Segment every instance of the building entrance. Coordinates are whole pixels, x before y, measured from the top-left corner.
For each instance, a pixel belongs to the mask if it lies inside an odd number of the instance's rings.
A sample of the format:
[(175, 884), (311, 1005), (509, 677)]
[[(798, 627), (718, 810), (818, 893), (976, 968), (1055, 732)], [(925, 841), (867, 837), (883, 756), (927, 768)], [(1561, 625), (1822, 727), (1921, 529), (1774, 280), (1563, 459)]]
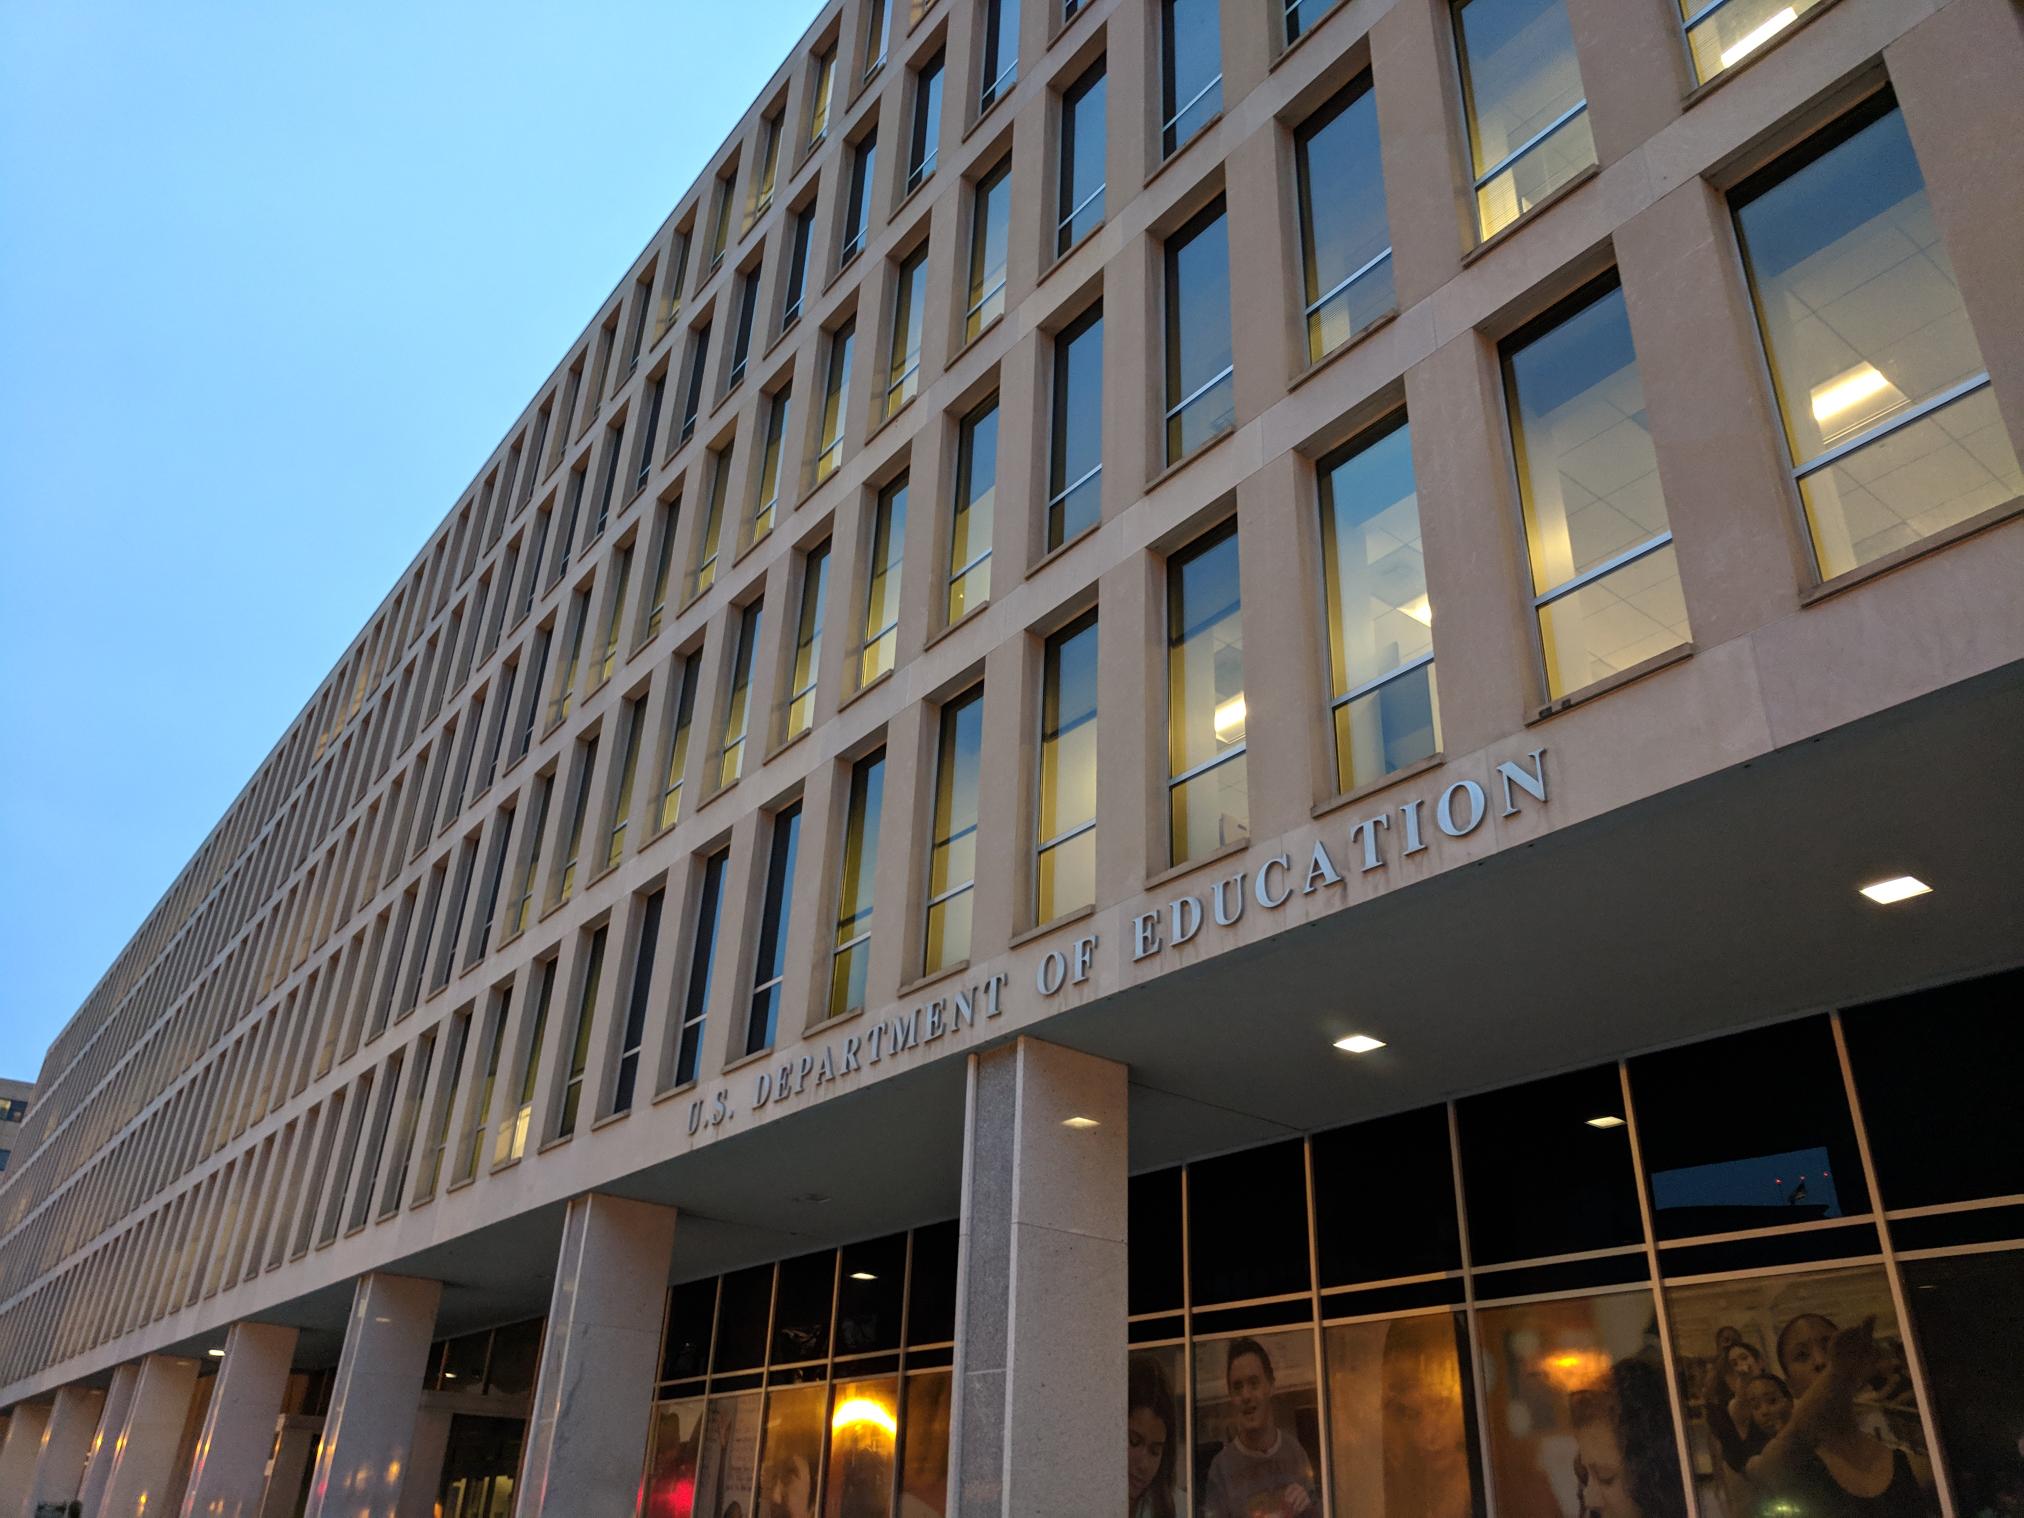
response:
[(511, 1518), (525, 1427), (524, 1419), (458, 1414), (452, 1417), (436, 1510), (440, 1518)]

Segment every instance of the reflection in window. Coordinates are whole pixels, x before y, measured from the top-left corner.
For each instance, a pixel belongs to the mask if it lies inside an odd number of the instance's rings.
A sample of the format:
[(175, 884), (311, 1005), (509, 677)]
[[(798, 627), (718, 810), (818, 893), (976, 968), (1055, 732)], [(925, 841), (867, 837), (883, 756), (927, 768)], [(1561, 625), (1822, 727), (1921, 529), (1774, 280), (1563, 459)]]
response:
[(876, 158), (876, 130), (868, 132), (853, 148), (845, 224), (845, 239), (839, 255), (839, 268), (847, 266), (862, 252), (869, 227)]
[(786, 269), (780, 326), (783, 331), (799, 318), (803, 306), (812, 241), (814, 210), (812, 205), (793, 215), (790, 248)]
[(1162, 116), (1161, 157), (1171, 157), (1222, 110), (1219, 0), (1162, 0), (1161, 32), (1162, 52)]
[(1737, 193), (1736, 220), (1820, 574), (1824, 580), (1864, 565), (2016, 497), (2024, 488), (2024, 474), (2003, 424), (1901, 114), (1887, 91)]
[(951, 626), (982, 604), (990, 594), (990, 563), (996, 482), (999, 408), (994, 395), (963, 420), (960, 431), (955, 496), (952, 513), (946, 617)]
[(691, 339), (688, 360), (688, 370), (682, 422), (678, 443), (685, 443), (693, 436), (699, 416), (711, 331), (711, 325), (706, 322), (695, 328)]
[(633, 1106), (659, 940), (666, 891), (660, 888), (644, 898), (630, 986), (611, 1110), (615, 1113), (627, 1112)]
[(839, 880), (836, 932), (832, 954), (827, 1015), (838, 1016), (865, 1006), (882, 805), (885, 752), (881, 749), (852, 766)]
[(924, 246), (901, 265), (896, 280), (894, 313), (888, 355), (884, 414), (891, 417), (918, 392), (924, 317), (928, 251)]
[(854, 320), (847, 320), (830, 335), (826, 379), (819, 448), (814, 470), (814, 483), (819, 484), (833, 473), (840, 461), (845, 421), (845, 409), (854, 337)]
[(731, 684), (725, 707), (719, 750), (720, 761), (716, 782), (719, 788), (730, 785), (741, 777), (744, 768), (745, 746), (749, 728), (749, 699), (762, 607), (756, 602), (740, 612), (738, 641), (731, 672)]
[(1819, 0), (1679, 0), (1697, 78), (1703, 82), (1744, 60), (1772, 41), (1816, 5)]
[(557, 1135), (566, 1138), (574, 1133), (579, 1117), (608, 935), (608, 926), (601, 925), (591, 934), (581, 995), (575, 1015)]
[(658, 814), (658, 829), (665, 829), (672, 826), (679, 818), (696, 693), (696, 655), (679, 658), (672, 676), (675, 694), (669, 705), (669, 726), (663, 775), (663, 792)]
[(1248, 1301), (1308, 1292), (1310, 1283), (1304, 1144), (1291, 1140), (1191, 1164), (1186, 1171), (1190, 1299), (1193, 1306)]
[(1472, 1518), (1482, 1510), (1471, 1394), (1467, 1329), (1459, 1313), (1442, 1312), (1401, 1318), (1334, 1325), (1324, 1330), (1334, 1511), (1378, 1518)]
[(1010, 88), (1017, 76), (1020, 0), (985, 0), (982, 17), (984, 38), (983, 66), (979, 110), (986, 110)]
[(1103, 221), (1106, 180), (1106, 60), (1098, 59), (1062, 94), (1058, 200), (1055, 255), (1064, 254)]
[(1625, 1126), (1621, 1083), (1616, 1067), (1610, 1064), (1463, 1099), (1456, 1105), (1473, 1262), (1478, 1265), (1536, 1259), (1640, 1243), (1643, 1232)]
[(783, 386), (769, 401), (767, 426), (760, 458), (755, 493), (755, 508), (747, 529), (747, 544), (753, 543), (770, 533), (776, 520), (782, 471), (782, 455), (791, 402), (791, 387)]
[(1473, 161), (1480, 236), (1490, 237), (1597, 161), (1572, 34), (1563, 0), (1459, 0), (1454, 13)]
[(1396, 308), (1375, 98), (1368, 75), (1322, 108), (1294, 134), (1304, 278), (1304, 312), (1310, 360), (1316, 361)]
[(944, 64), (943, 55), (938, 51), (915, 74), (906, 189), (909, 194), (934, 172), (938, 156)]
[(1249, 817), (1245, 749), (1247, 711), (1244, 692), (1242, 624), (1237, 526), (1232, 520), (1168, 561), (1168, 679), (1170, 858), (1175, 866), (1247, 838)]
[[(873, 1378), (839, 1382), (834, 1386), (829, 1421), (829, 1445), (824, 1518), (885, 1518), (890, 1504), (899, 1423), (898, 1380), (893, 1374)], [(790, 1506), (783, 1511), (801, 1511)]]
[(501, 1125), (494, 1157), (496, 1164), (519, 1159), (524, 1156), (545, 1040), (546, 1025), (553, 995), (558, 960), (551, 957), (541, 962), (535, 972), (538, 988), (533, 1001), (533, 1016), (513, 1112)]
[(975, 874), (983, 703), (981, 686), (942, 707), (940, 724), (929, 870), (924, 974), (932, 974), (968, 959)]
[(749, 1011), (745, 1053), (752, 1054), (773, 1046), (783, 997), (788, 944), (790, 939), (792, 893), (802, 808), (797, 801), (774, 816), (755, 962), (755, 982)]
[(810, 110), (808, 140), (811, 147), (822, 140), (826, 135), (829, 125), (837, 50), (833, 45), (821, 53), (815, 61), (814, 83), (810, 93)]
[(1036, 876), (1036, 922), (1045, 923), (1094, 903), (1097, 749), (1097, 619), (1093, 611), (1046, 641), (1043, 654)]
[(973, 202), (969, 275), (964, 335), (966, 341), (972, 340), (1004, 312), (1010, 213), (1011, 167), (1009, 158), (976, 183)]
[(603, 864), (607, 867), (616, 865), (623, 855), (637, 772), (646, 701), (645, 696), (625, 703), (621, 720), (622, 744), (620, 753), (618, 787), (613, 803), (611, 826), (608, 831)]
[(864, 635), (859, 674), (859, 686), (867, 685), (892, 669), (895, 664), (907, 503), (908, 477), (904, 475), (879, 492), (869, 552)]
[(694, 1081), (699, 1075), (702, 1037), (710, 994), (723, 887), (728, 864), (728, 848), (708, 856), (702, 867), (692, 951), (684, 995), (672, 1086), (680, 1087)]
[(1166, 423), (1166, 459), (1171, 465), (1235, 423), (1228, 244), (1223, 202), (1218, 198), (1168, 239), (1165, 250)]
[(2024, 1422), (2024, 1381), (2017, 1369), (2024, 1361), (2024, 1251), (2008, 1250), (1943, 1259), (1908, 1260), (1902, 1265), (1906, 1300), (1916, 1329), (1941, 1451), (1948, 1465), (1956, 1513), (1975, 1515), (2000, 1513), (2015, 1502), (2024, 1473), (2018, 1441)]
[(1238, 1515), (1321, 1511), (1319, 1382), (1312, 1328), (1303, 1328), (1196, 1343), (1193, 1481), (1204, 1513)]
[(825, 606), (829, 545), (827, 540), (810, 549), (803, 562), (801, 602), (783, 730), (783, 739), (790, 739), (808, 730), (812, 723), (819, 672), (819, 657)]
[(1435, 753), (1440, 745), (1431, 628), (1433, 612), (1427, 591), (1408, 425), (1401, 417), (1373, 439), (1359, 440), (1349, 452), (1319, 467), (1324, 581), (1330, 647), (1331, 697), (1339, 792), (1346, 793)]
[(1622, 292), (1613, 277), (1514, 338), (1504, 352), (1504, 369), (1548, 695), (1553, 701), (1678, 646), (1689, 640), (1686, 611)]
[(1102, 310), (1099, 303), (1065, 329), (1054, 340), (1053, 390), (1045, 546), (1050, 551), (1096, 525), (1101, 515), (1103, 344)]
[(723, 447), (710, 453), (707, 463), (709, 477), (705, 515), (697, 538), (695, 567), (691, 570), (689, 590), (684, 602), (693, 600), (709, 589), (715, 582), (724, 511), (731, 463), (732, 444), (728, 442)]

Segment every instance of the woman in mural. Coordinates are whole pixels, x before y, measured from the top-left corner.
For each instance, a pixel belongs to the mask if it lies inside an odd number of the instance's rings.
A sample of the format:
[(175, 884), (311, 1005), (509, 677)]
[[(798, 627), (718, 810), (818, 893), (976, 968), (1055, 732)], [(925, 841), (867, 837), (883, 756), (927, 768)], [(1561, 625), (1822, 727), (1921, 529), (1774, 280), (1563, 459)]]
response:
[(1570, 1396), (1571, 1419), (1577, 1443), (1576, 1473), (1580, 1484), (1580, 1511), (1595, 1518), (1685, 1518), (1686, 1508), (1671, 1417), (1670, 1402), (1663, 1372), (1643, 1359), (1628, 1358), (1617, 1361), (1603, 1384)]
[(1763, 1357), (1756, 1347), (1737, 1337), (1724, 1344), (1722, 1334), (1732, 1334), (1735, 1330), (1724, 1330), (1717, 1337), (1718, 1352), (1712, 1364), (1703, 1394), (1704, 1417), (1729, 1469), (1739, 1473), (1746, 1469), (1749, 1460), (1762, 1450), (1769, 1437), (1754, 1434), (1744, 1391), (1748, 1383), (1765, 1372)]
[(1175, 1402), (1160, 1361), (1148, 1355), (1134, 1355), (1128, 1365), (1128, 1518), (1175, 1518), (1174, 1472), (1181, 1433), (1176, 1414)]
[(1474, 1509), (1459, 1360), (1452, 1320), (1444, 1315), (1406, 1318), (1392, 1322), (1386, 1332), (1382, 1360), (1383, 1485), (1385, 1518), (1469, 1518)]

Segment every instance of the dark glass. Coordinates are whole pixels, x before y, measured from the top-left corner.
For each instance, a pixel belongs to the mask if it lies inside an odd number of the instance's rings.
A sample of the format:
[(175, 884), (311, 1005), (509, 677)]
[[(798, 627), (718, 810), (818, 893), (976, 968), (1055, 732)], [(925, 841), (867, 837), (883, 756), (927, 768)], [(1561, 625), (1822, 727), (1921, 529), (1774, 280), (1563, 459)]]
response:
[(657, 890), (650, 895), (644, 904), (623, 1037), (621, 1059), (613, 1099), (613, 1112), (629, 1111), (633, 1103), (640, 1055), (665, 896), (665, 891)]
[(729, 852), (723, 849), (705, 861), (688, 981), (684, 996), (684, 1009), (674, 1078), (678, 1086), (697, 1079), (702, 1035), (713, 973), (720, 900)]
[(866, 135), (855, 148), (846, 217), (846, 233), (842, 262), (847, 263), (861, 250), (868, 226), (871, 206), (870, 193), (874, 173), (876, 150), (876, 135), (874, 131)]
[(730, 1273), (722, 1278), (717, 1315), (717, 1327), (712, 1359), (713, 1374), (757, 1368), (765, 1362), (774, 1271), (770, 1263)]
[(1167, 460), (1179, 459), (1234, 422), (1233, 391), (1226, 374), (1234, 362), (1230, 314), (1230, 270), (1223, 201), (1219, 198), (1170, 238), (1165, 248)]
[(443, 1346), (443, 1354), (440, 1364), (439, 1389), (477, 1392), (483, 1387), (491, 1336), (490, 1332), (479, 1332), (450, 1339)]
[(2013, 1250), (1903, 1263), (1907, 1305), (1917, 1331), (1938, 1442), (1952, 1480), (1955, 1512), (1966, 1515), (2013, 1513), (2024, 1481), (2024, 1451), (2020, 1451), (2019, 1433), (2024, 1427), (2024, 1250)]
[(709, 1277), (670, 1288), (660, 1375), (662, 1382), (680, 1380), (702, 1375), (707, 1371), (716, 1306), (717, 1278)]
[(736, 386), (742, 380), (747, 364), (754, 321), (759, 279), (756, 271), (744, 277), (741, 283), (737, 323), (732, 358), (732, 366), (726, 389)]
[(771, 1362), (777, 1365), (826, 1358), (829, 1352), (830, 1325), (835, 1289), (836, 1251), (825, 1250), (781, 1262), (773, 1312)]
[(538, 1318), (499, 1328), (494, 1332), (486, 1389), (498, 1394), (517, 1395), (532, 1392), (537, 1372), (544, 1320)]
[(706, 323), (696, 329), (691, 342), (688, 379), (680, 438), (684, 442), (692, 435), (698, 418), (711, 331), (710, 324)]
[(1819, 1016), (1631, 1059), (1629, 1066), (1645, 1172), (1651, 1189), (1654, 1233), (1663, 1240), (1863, 1214), (1870, 1206), (1829, 1022)]
[(909, 1345), (941, 1343), (953, 1340), (955, 1333), (955, 1307), (959, 1224), (954, 1220), (917, 1229), (913, 1231), (907, 1319), (907, 1341)]
[(899, 1347), (905, 1279), (907, 1235), (900, 1233), (847, 1246), (840, 1252), (834, 1353), (841, 1355), (893, 1350)]
[(1056, 338), (1049, 490), (1046, 530), (1047, 548), (1054, 549), (1098, 522), (1101, 510), (1100, 469), (1102, 448), (1103, 326), (1100, 305), (1079, 318)]
[(1217, 0), (1164, 0), (1162, 24), (1162, 79), (1163, 101), (1162, 156), (1171, 156), (1221, 111), (1220, 20)]
[(1173, 1311), (1184, 1306), (1182, 1264), (1182, 1168), (1177, 1167), (1130, 1178), (1128, 1194), (1129, 1285), (1128, 1310), (1130, 1314)]
[(1322, 1133), (1312, 1139), (1317, 1259), (1322, 1288), (1460, 1269), (1459, 1226), (1455, 1204), (1447, 1113), (1444, 1106), (1432, 1106)]
[(910, 134), (908, 188), (913, 189), (935, 170), (938, 151), (944, 66), (943, 55), (939, 51), (916, 73), (914, 103)]
[(1106, 167), (1106, 65), (1100, 58), (1063, 94), (1056, 246), (1057, 256), (1068, 251), (1103, 220), (1105, 209)]
[(2024, 1002), (2024, 970), (2013, 971), (1900, 997), (1844, 1012), (1842, 1023), (1883, 1207), (1898, 1209), (2024, 1193), (2024, 1144), (2017, 1140), (2017, 1072), (2024, 1067), (2024, 1025), (2015, 1012)]
[(783, 327), (799, 316), (802, 306), (811, 238), (813, 209), (798, 212), (793, 221), (792, 249), (787, 268), (788, 282), (783, 301)]
[(1188, 1169), (1188, 1252), (1191, 1298), (1194, 1307), (1308, 1291), (1310, 1284), (1304, 1145), (1297, 1139), (1193, 1164)]
[(983, 19), (985, 38), (980, 109), (988, 108), (1011, 84), (1016, 76), (1020, 0), (985, 0)]
[(801, 807), (798, 802), (775, 815), (755, 972), (755, 986), (748, 1025), (746, 1054), (753, 1054), (772, 1046), (778, 1013), (783, 996), (785, 959), (791, 928), (791, 894), (797, 854)]
[(1605, 1065), (1466, 1099), (1458, 1104), (1463, 1185), (1474, 1264), (1541, 1258), (1642, 1242), (1642, 1229), (1626, 1127), (1591, 1127), (1590, 1118), (1624, 1116), (1617, 1068)]

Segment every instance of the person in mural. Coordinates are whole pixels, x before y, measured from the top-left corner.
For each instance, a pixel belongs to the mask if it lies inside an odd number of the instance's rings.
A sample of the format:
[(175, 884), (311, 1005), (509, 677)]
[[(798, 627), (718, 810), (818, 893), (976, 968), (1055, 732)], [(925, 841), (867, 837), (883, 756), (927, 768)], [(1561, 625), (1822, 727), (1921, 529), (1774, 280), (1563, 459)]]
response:
[(1778, 1376), (1766, 1372), (1751, 1379), (1743, 1389), (1743, 1399), (1747, 1412), (1749, 1437), (1757, 1441), (1760, 1450), (1785, 1427), (1792, 1414), (1793, 1400), (1788, 1384)]
[(1312, 1462), (1297, 1440), (1279, 1426), (1276, 1413), (1274, 1368), (1265, 1347), (1247, 1336), (1229, 1342), (1224, 1373), (1233, 1419), (1233, 1436), (1212, 1459), (1204, 1486), (1203, 1518), (1286, 1518), (1319, 1511)]
[(765, 1518), (814, 1518), (816, 1477), (820, 1455), (813, 1440), (797, 1429), (776, 1436), (777, 1446), (768, 1451), (760, 1482), (761, 1511)]
[(1685, 1497), (1680, 1475), (1668, 1393), (1663, 1372), (1643, 1358), (1628, 1358), (1617, 1361), (1603, 1384), (1570, 1395), (1570, 1412), (1577, 1445), (1576, 1471), (1580, 1492), (1580, 1511), (1595, 1518), (1686, 1518)]
[(1399, 1319), (1388, 1326), (1384, 1343), (1381, 1373), (1384, 1518), (1470, 1518), (1473, 1511), (1472, 1483), (1464, 1418), (1460, 1363), (1451, 1318), (1433, 1315)]
[(1761, 1451), (1769, 1436), (1754, 1434), (1744, 1392), (1748, 1383), (1765, 1372), (1765, 1362), (1756, 1347), (1736, 1337), (1723, 1344), (1723, 1334), (1735, 1331), (1726, 1329), (1717, 1334), (1718, 1352), (1712, 1364), (1703, 1396), (1704, 1417), (1729, 1469), (1741, 1473), (1750, 1459)]
[(1130, 1358), (1128, 1374), (1128, 1518), (1175, 1518), (1174, 1474), (1180, 1433), (1174, 1400), (1161, 1362), (1149, 1355), (1136, 1355)]
[(1797, 1504), (1812, 1518), (1925, 1518), (1937, 1512), (1930, 1463), (1921, 1455), (1890, 1445), (1859, 1422), (1856, 1396), (1886, 1373), (1887, 1367), (1875, 1337), (1875, 1317), (1844, 1329), (1823, 1315), (1807, 1313), (1790, 1320), (1778, 1333), (1776, 1352), (1793, 1400), (1789, 1418), (1748, 1466), (1749, 1476), (1768, 1500), (1765, 1506)]

